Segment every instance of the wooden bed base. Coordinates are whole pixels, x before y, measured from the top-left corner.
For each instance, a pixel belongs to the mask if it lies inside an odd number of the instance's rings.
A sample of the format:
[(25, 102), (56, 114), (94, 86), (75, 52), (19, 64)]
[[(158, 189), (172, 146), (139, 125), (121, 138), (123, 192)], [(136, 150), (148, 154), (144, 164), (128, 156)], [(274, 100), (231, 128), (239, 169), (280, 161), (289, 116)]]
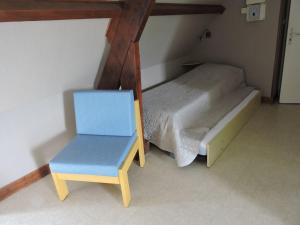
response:
[(247, 122), (256, 109), (258, 108), (261, 102), (261, 95), (259, 91), (254, 98), (231, 120), (207, 145), (207, 167), (211, 167), (214, 163), (224, 151), (229, 144), (232, 140), (238, 133), (240, 130)]

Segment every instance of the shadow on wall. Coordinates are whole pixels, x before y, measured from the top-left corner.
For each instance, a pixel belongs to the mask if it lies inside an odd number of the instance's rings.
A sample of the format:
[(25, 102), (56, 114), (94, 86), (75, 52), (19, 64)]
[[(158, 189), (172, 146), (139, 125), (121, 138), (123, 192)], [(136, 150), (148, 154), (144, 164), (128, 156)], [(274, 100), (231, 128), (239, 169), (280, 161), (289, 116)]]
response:
[(37, 166), (48, 164), (50, 159), (52, 159), (54, 155), (58, 153), (69, 141), (71, 138), (75, 136), (76, 125), (75, 124), (75, 117), (73, 99), (73, 94), (75, 90), (68, 90), (63, 93), (64, 116), (65, 126), (65, 131), (57, 135), (46, 142), (39, 145), (34, 148), (32, 152), (32, 155), (35, 161)]
[[(195, 19), (199, 18), (199, 16), (193, 15), (188, 15), (184, 16), (181, 16), (174, 32), (165, 56), (163, 60), (165, 61), (165, 62), (174, 60), (190, 54), (190, 53), (196, 45), (200, 41), (199, 38), (200, 35), (206, 27), (205, 28), (205, 23), (201, 24), (200, 22), (195, 23)], [(206, 21), (204, 18), (201, 20)], [(167, 33), (167, 35), (171, 35), (169, 34)]]
[[(190, 53), (193, 48), (197, 43), (199, 41), (198, 37), (202, 30), (202, 25), (195, 24), (194, 20), (196, 16), (181, 16), (179, 20), (175, 30), (173, 34), (171, 34), (172, 37), (169, 43), (169, 47), (168, 47), (165, 55), (162, 62), (163, 64), (163, 70), (162, 72), (165, 76), (165, 81), (169, 81), (174, 79), (186, 72), (182, 66), (183, 63), (187, 61), (187, 57)], [(166, 35), (170, 35), (170, 33), (166, 33)]]
[[(32, 155), (38, 167), (42, 165), (48, 164), (50, 159), (52, 159), (75, 135), (76, 133), (75, 116), (74, 112), (73, 95), (74, 92), (80, 89), (72, 90), (68, 90), (63, 93), (64, 116), (65, 126), (65, 131), (57, 135), (46, 142), (35, 147), (32, 152)], [(94, 84), (95, 89), (100, 80), (104, 66), (105, 66), (106, 60), (109, 52), (110, 46), (107, 42), (104, 51), (103, 56), (99, 64), (99, 67)]]

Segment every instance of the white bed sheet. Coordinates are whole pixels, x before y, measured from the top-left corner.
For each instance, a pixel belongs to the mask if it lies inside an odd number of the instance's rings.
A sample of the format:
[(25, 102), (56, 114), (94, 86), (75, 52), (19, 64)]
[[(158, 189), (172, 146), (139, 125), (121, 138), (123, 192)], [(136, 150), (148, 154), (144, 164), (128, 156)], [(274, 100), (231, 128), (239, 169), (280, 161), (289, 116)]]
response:
[(243, 70), (231, 66), (216, 64), (204, 64), (174, 80), (143, 93), (144, 124), (145, 126), (145, 138), (162, 149), (174, 153), (178, 166), (185, 166), (190, 164), (198, 154), (201, 142), (208, 132), (229, 112), (249, 95), (253, 88), (246, 87)]

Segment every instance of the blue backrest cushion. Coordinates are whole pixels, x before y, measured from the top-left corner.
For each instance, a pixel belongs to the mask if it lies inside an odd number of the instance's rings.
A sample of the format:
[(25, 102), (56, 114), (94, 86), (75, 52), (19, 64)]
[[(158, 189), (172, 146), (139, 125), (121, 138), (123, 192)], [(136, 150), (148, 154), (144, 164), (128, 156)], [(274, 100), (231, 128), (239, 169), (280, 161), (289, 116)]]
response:
[(74, 103), (77, 134), (98, 135), (127, 136), (132, 136), (135, 131), (135, 121), (134, 102), (133, 91), (105, 90), (102, 91), (93, 90), (89, 91), (79, 91), (74, 93)]

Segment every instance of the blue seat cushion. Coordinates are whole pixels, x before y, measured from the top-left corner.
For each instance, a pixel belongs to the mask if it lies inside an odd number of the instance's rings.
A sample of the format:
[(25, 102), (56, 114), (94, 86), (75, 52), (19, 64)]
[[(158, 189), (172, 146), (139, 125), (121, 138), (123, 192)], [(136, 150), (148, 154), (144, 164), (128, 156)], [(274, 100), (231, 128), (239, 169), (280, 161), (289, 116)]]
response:
[(136, 133), (130, 137), (125, 136), (108, 136), (86, 135), (78, 135), (59, 153), (55, 157), (49, 164), (52, 173), (79, 174), (105, 176), (118, 176), (118, 170), (122, 164), (129, 152), (136, 139)]
[(76, 124), (77, 134), (103, 135), (122, 136), (132, 136), (136, 129), (135, 122), (134, 101), (133, 90), (126, 91), (114, 90), (91, 90), (89, 91), (80, 91), (74, 93), (74, 103)]

